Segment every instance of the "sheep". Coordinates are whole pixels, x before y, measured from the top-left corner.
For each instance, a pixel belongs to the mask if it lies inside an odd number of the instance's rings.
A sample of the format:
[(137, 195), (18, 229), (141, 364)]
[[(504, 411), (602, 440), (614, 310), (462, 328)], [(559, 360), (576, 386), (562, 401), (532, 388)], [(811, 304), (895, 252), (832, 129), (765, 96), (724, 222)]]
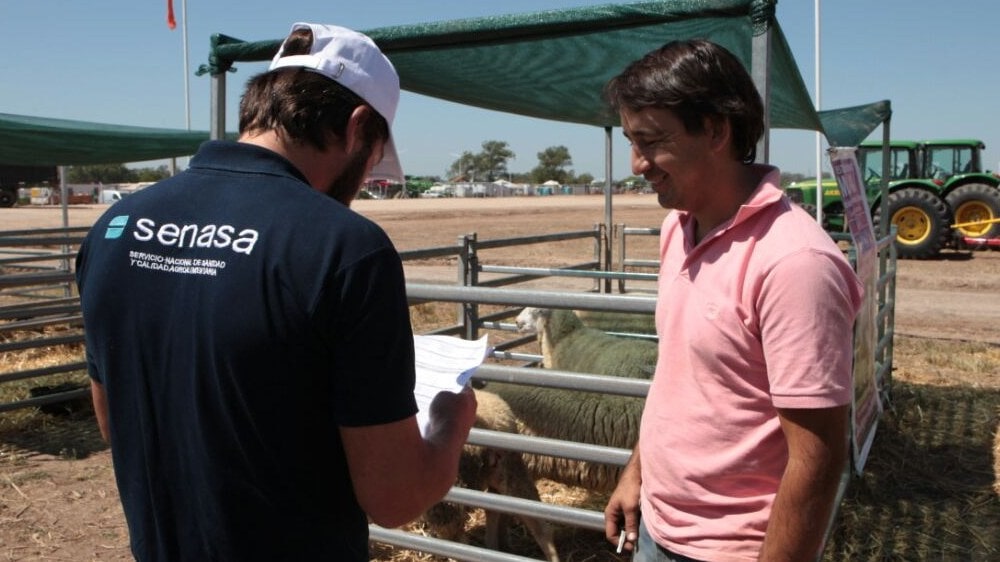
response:
[(550, 369), (647, 379), (651, 378), (655, 367), (657, 355), (657, 344), (651, 340), (627, 338), (610, 335), (598, 329), (585, 326), (577, 314), (570, 310), (527, 307), (516, 317), (517, 329), (523, 333), (536, 333), (541, 347), (544, 367)]
[(580, 319), (585, 326), (603, 331), (630, 334), (655, 335), (656, 331), (654, 315), (649, 313), (631, 313), (612, 311), (578, 310), (573, 310), (574, 314)]
[[(505, 401), (515, 416), (518, 433), (528, 435), (620, 448), (632, 448), (636, 442), (644, 402), (643, 398), (598, 394), (492, 382), (486, 387)], [(651, 378), (655, 368), (657, 344), (653, 341), (615, 337), (585, 326), (571, 310), (541, 309), (528, 307), (517, 316), (518, 329), (523, 332), (536, 331), (542, 350), (544, 368), (645, 379)], [(568, 485), (581, 486), (594, 491), (611, 491), (617, 482), (622, 467), (539, 455), (524, 454), (523, 459), (534, 478), (545, 478)]]
[[(644, 400), (640, 398), (587, 393), (490, 382), (487, 391), (476, 390), (478, 403), (476, 427), (492, 430), (631, 449), (636, 441)], [(530, 308), (522, 310), (516, 321), (520, 331), (538, 333), (545, 368), (646, 379), (652, 378), (658, 348), (654, 341), (613, 337), (597, 329), (586, 327), (573, 311)], [(459, 479), (463, 487), (491, 491), (534, 500), (539, 498), (535, 481), (542, 478), (595, 491), (611, 492), (617, 482), (622, 467), (466, 445), (460, 458)], [(433, 507), (425, 516), (435, 535), (444, 538), (461, 539), (466, 511), (460, 506), (443, 502)], [(520, 517), (550, 562), (558, 560), (550, 526), (543, 521)], [(506, 518), (486, 510), (486, 546), (497, 549)]]
[[(536, 501), (541, 501), (533, 478), (529, 473), (520, 453), (465, 444), (459, 463), (458, 485), (471, 489), (489, 491)], [(468, 507), (448, 502), (440, 502), (429, 509), (422, 517), (434, 536), (448, 540), (465, 542), (464, 526), (467, 516)], [(490, 392), (475, 390), (478, 405), (475, 427), (513, 433), (518, 432), (518, 425), (510, 408), (499, 396)], [(527, 517), (518, 517), (531, 534), (549, 562), (559, 562), (551, 526), (545, 521)], [(494, 550), (501, 550), (501, 534), (505, 535), (509, 521), (506, 515), (486, 510), (486, 522), (485, 545)]]
[[(631, 449), (636, 443), (644, 402), (642, 398), (596, 394), (501, 383), (490, 383), (489, 388), (504, 399), (517, 417), (519, 434), (612, 447)], [(565, 485), (582, 487), (595, 492), (611, 492), (620, 477), (621, 467), (602, 463), (591, 463), (546, 455), (522, 454), (524, 462), (533, 479), (545, 478)]]

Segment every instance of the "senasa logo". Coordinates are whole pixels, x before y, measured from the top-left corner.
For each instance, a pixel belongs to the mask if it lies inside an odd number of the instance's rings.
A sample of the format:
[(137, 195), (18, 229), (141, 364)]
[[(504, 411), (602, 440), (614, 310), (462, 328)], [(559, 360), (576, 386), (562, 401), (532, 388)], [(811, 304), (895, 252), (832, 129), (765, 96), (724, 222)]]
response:
[(114, 217), (110, 220), (104, 236), (105, 239), (116, 239), (121, 237), (128, 223), (129, 215), (120, 215)]
[[(235, 252), (250, 255), (259, 237), (258, 231), (251, 229), (243, 229), (238, 232), (235, 226), (210, 224), (202, 225), (165, 223), (158, 226), (153, 219), (141, 218), (136, 221), (132, 234), (135, 240), (143, 242), (155, 241), (164, 246), (183, 248), (228, 248)], [(118, 238), (128, 221), (128, 215), (113, 218), (111, 224), (119, 230), (113, 236), (110, 225), (105, 238)]]

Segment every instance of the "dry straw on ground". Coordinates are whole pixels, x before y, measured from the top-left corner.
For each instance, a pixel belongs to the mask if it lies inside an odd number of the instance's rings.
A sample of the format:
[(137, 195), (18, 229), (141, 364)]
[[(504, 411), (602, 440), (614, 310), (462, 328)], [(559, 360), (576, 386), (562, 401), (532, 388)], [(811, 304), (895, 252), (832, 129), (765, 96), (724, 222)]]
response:
[[(1000, 502), (993, 488), (996, 477), (991, 463), (1000, 406), (1000, 388), (969, 384), (951, 385), (916, 383), (905, 380), (905, 375), (916, 370), (944, 379), (974, 367), (980, 373), (1000, 373), (1000, 348), (992, 345), (898, 337), (897, 346), (907, 357), (897, 369), (890, 406), (880, 425), (863, 475), (855, 478), (845, 496), (824, 559), (829, 562), (848, 560), (1000, 560)], [(77, 484), (62, 495), (39, 496), (33, 485), (54, 479), (58, 460), (84, 459), (104, 450), (89, 410), (55, 418), (31, 409), (0, 416), (0, 491), (0, 519), (16, 520), (30, 504), (47, 512), (86, 513), (87, 503), (114, 493), (108, 465), (90, 465), (71, 477)], [(555, 537), (564, 561), (621, 561), (597, 533), (559, 527)], [(81, 540), (91, 532), (103, 534), (121, 550), (125, 535), (119, 513), (103, 510), (75, 534), (65, 530), (44, 535), (45, 544)], [(601, 510), (605, 497), (543, 481), (540, 485), (544, 501)], [(414, 323), (426, 327), (453, 319), (454, 306), (426, 304), (414, 308)], [(387, 562), (428, 561), (438, 558), (375, 544), (373, 558)], [(523, 529), (516, 525), (510, 538), (511, 550), (526, 556), (539, 556), (536, 544)], [(466, 525), (471, 544), (483, 544), (483, 513), (474, 511)], [(42, 356), (26, 357), (10, 354), (0, 359), (0, 371), (42, 360)], [(78, 347), (48, 350), (44, 361), (63, 361), (80, 356)], [(44, 455), (57, 459), (32, 470), (32, 459)], [(31, 502), (18, 493), (32, 494)], [(410, 531), (424, 532), (415, 525)]]
[[(1000, 417), (1000, 339), (995, 328), (1000, 290), (1000, 252), (985, 252), (971, 257), (955, 255), (932, 261), (899, 263), (892, 399), (880, 423), (864, 473), (851, 479), (824, 557), (825, 562), (853, 560), (904, 561), (1000, 561), (1000, 500), (994, 488), (994, 437)], [(57, 417), (30, 410), (0, 413), (0, 560), (128, 560), (127, 537), (108, 456), (89, 410)], [(404, 212), (371, 203), (378, 220), (402, 249), (454, 242), (455, 233), (478, 229), (481, 239), (536, 231), (543, 226), (559, 232), (600, 220), (600, 210), (583, 216), (562, 200), (549, 202), (544, 211), (494, 209), (497, 221), (465, 208), (448, 212), (448, 202), (437, 202), (425, 212), (409, 208)], [(599, 534), (560, 526), (555, 535), (563, 562), (608, 562), (621, 560)], [(0, 374), (37, 366), (78, 360), (82, 351), (77, 347), (0, 355)], [(542, 481), (540, 494), (547, 501), (601, 510), (604, 497)], [(457, 320), (457, 304), (415, 306), (411, 314), (418, 332)], [(659, 221), (625, 213), (646, 213), (645, 205), (636, 197), (617, 210), (616, 219), (630, 225), (655, 226)], [(383, 562), (429, 561), (436, 558), (373, 544), (374, 559)], [(537, 257), (519, 253), (501, 254), (502, 262), (538, 265), (557, 258), (571, 264), (580, 261), (580, 252), (570, 257), (545, 255), (539, 247)], [(0, 384), (0, 403), (10, 401), (9, 391), (25, 398), (31, 386), (64, 382), (55, 378)], [(525, 556), (540, 556), (532, 537), (516, 526), (510, 539), (512, 551)], [(483, 514), (474, 512), (465, 526), (473, 545), (483, 543)], [(67, 379), (86, 384), (86, 375), (78, 372)], [(653, 202), (651, 215), (662, 215)], [(445, 279), (455, 279), (453, 266)]]

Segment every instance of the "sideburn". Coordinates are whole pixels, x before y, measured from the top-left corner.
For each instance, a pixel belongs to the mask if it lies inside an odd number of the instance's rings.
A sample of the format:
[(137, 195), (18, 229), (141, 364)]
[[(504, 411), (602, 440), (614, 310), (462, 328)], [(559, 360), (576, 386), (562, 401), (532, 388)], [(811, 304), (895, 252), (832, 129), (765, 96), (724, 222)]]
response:
[(371, 144), (365, 144), (346, 165), (340, 176), (333, 180), (326, 191), (327, 195), (337, 200), (346, 206), (350, 205), (359, 192), (368, 173), (367, 165), (373, 149)]

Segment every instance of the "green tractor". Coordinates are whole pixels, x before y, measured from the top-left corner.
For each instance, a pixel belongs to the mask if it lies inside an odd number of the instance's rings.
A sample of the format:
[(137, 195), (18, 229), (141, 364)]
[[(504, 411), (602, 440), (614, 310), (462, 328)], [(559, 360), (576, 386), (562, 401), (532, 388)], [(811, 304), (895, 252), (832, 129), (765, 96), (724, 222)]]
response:
[[(968, 239), (984, 240), (1000, 237), (1000, 177), (982, 169), (981, 154), (984, 144), (978, 140), (891, 141), (889, 145), (889, 222), (897, 227), (896, 244), (900, 258), (923, 259), (935, 257), (945, 247), (958, 246)], [(859, 146), (856, 153), (876, 231), (881, 221), (881, 198), (882, 142), (866, 142)], [(844, 209), (835, 180), (822, 180), (824, 225), (829, 230), (844, 230)], [(786, 190), (792, 199), (812, 209), (816, 200), (814, 179), (790, 184)]]

